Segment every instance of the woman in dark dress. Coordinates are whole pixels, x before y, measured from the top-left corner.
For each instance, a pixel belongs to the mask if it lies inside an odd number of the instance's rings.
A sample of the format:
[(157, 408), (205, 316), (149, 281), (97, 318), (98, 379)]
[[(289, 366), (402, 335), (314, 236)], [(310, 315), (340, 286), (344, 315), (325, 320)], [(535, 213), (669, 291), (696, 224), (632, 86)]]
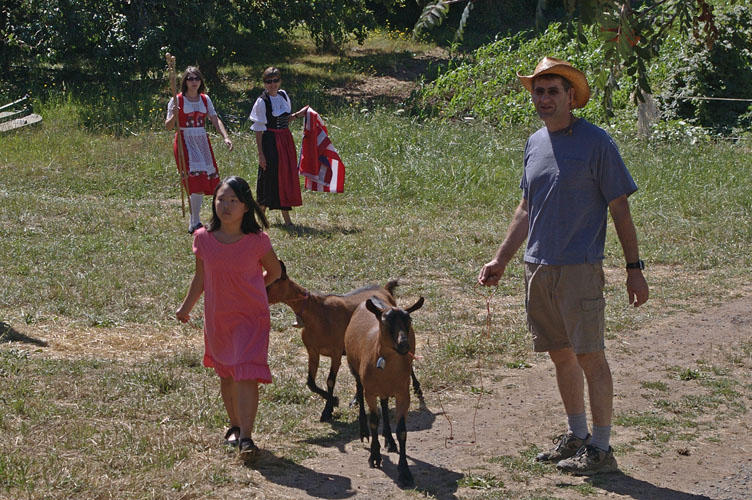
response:
[(253, 123), (251, 128), (255, 133), (258, 152), (259, 165), (256, 189), (258, 202), (262, 209), (281, 210), (285, 225), (292, 225), (289, 213), (292, 207), (302, 205), (300, 186), (297, 169), (297, 156), (293, 139), (288, 126), (289, 122), (304, 114), (307, 106), (293, 113), (290, 99), (287, 93), (281, 89), (281, 74), (278, 68), (269, 67), (263, 73), (264, 92), (257, 99), (253, 107), (249, 118)]

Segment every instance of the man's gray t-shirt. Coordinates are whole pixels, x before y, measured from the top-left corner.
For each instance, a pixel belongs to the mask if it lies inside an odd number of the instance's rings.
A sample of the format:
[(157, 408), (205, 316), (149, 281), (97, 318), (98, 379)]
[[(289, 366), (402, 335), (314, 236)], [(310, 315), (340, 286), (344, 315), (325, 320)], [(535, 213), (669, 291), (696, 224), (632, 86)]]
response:
[(625, 165), (614, 142), (605, 131), (583, 119), (578, 119), (566, 130), (551, 133), (544, 127), (533, 134), (527, 141), (524, 154), (524, 170), (520, 186), (528, 205), (529, 225), (528, 242), (524, 257), (525, 262), (550, 265), (566, 265), (601, 262), (603, 258), (607, 221), (607, 204), (622, 195), (629, 195), (636, 191), (637, 187)]

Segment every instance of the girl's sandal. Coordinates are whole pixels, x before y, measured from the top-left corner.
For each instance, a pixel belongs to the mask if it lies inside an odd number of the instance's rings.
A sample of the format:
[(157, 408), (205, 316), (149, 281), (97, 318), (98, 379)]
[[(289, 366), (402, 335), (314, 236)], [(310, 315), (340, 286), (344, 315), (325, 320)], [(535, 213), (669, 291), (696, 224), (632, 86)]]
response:
[(233, 446), (238, 446), (240, 430), (239, 426), (232, 426), (226, 432), (224, 437), (226, 445)]
[(255, 456), (260, 451), (251, 438), (247, 437), (240, 439), (238, 447), (241, 458), (249, 458)]

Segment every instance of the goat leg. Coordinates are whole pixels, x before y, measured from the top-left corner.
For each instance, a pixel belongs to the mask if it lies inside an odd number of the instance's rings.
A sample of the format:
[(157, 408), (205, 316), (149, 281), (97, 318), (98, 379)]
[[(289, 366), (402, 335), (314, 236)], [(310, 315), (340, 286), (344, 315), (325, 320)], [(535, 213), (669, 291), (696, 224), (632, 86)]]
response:
[(369, 425), (371, 433), (371, 440), (370, 455), (368, 461), (370, 468), (381, 468), (382, 459), (380, 451), (380, 444), (378, 438), (379, 412), (371, 408), (369, 404)]
[(416, 376), (413, 368), (411, 368), (411, 377), (413, 388), (413, 390), (415, 394), (419, 399), (423, 399), (423, 394), (420, 383), (417, 378)]
[(348, 406), (351, 408), (355, 406), (358, 403), (357, 396), (355, 393)]
[(327, 387), (326, 404), (320, 418), (321, 422), (331, 421), (334, 407), (339, 405), (339, 400), (333, 394), (335, 384), (337, 375), (341, 362), (341, 357), (339, 358), (335, 356), (332, 359), (330, 370), (327, 380)]
[(405, 416), (401, 416), (398, 422), (396, 431), (399, 444), (398, 481), (403, 485), (410, 486), (414, 484), (414, 480), (407, 463), (406, 456), (406, 421)]
[(388, 452), (397, 452), (397, 445), (392, 435), (391, 430), (390, 423), (388, 402), (388, 398), (380, 399), (383, 423), (382, 432), (384, 439), (384, 445)]
[(319, 363), (319, 353), (308, 350), (308, 366), (307, 387), (313, 392), (319, 395), (326, 400), (328, 397), (328, 392), (316, 386), (316, 379)]
[(364, 405), (363, 389), (362, 384), (358, 375), (354, 373), (353, 374), (356, 380), (356, 398), (359, 408), (359, 415), (358, 419), (359, 423), (360, 437), (361, 443), (364, 439), (368, 440), (370, 436)]

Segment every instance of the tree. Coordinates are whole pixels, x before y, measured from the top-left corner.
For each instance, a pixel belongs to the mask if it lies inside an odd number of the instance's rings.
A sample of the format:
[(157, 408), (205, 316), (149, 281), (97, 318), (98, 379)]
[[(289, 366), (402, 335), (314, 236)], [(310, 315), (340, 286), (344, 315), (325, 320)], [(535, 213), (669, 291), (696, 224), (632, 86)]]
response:
[[(703, 40), (708, 47), (712, 46), (718, 32), (714, 22), (713, 7), (707, 0), (645, 0), (639, 1), (613, 0), (537, 0), (537, 19), (543, 18), (545, 10), (553, 4), (563, 4), (574, 27), (572, 35), (584, 41), (584, 30), (596, 30), (602, 39), (602, 48), (609, 63), (595, 78), (594, 84), (603, 91), (603, 105), (609, 110), (611, 97), (616, 84), (615, 75), (623, 71), (636, 78), (636, 96), (642, 101), (642, 93), (650, 93), (646, 64), (657, 55), (670, 30), (677, 29), (683, 33), (692, 33), (695, 38)], [(457, 37), (461, 38), (470, 11), (475, 0), (429, 0), (414, 28), (416, 35), (443, 22), (451, 4), (464, 4), (464, 12), (457, 31)]]
[(682, 44), (674, 58), (661, 57), (666, 63), (667, 82), (657, 96), (662, 108), (664, 117), (683, 120), (724, 133), (729, 133), (734, 127), (747, 128), (752, 124), (752, 107), (746, 98), (752, 96), (752, 6), (738, 5), (717, 16), (718, 37), (712, 48), (695, 40)]
[(100, 78), (121, 79), (127, 75), (163, 69), (164, 54), (169, 51), (183, 64), (198, 64), (207, 78), (212, 79), (218, 67), (232, 60), (235, 54), (248, 52), (248, 46), (261, 46), (264, 42), (282, 39), (296, 27), (302, 25), (308, 30), (319, 49), (337, 51), (352, 36), (361, 42), (374, 22), (364, 0), (234, 0), (230, 2), (213, 0), (183, 0), (179, 2), (160, 0), (4, 0), (0, 9), (0, 69), (26, 71), (33, 65), (60, 66), (65, 71), (86, 73)]

